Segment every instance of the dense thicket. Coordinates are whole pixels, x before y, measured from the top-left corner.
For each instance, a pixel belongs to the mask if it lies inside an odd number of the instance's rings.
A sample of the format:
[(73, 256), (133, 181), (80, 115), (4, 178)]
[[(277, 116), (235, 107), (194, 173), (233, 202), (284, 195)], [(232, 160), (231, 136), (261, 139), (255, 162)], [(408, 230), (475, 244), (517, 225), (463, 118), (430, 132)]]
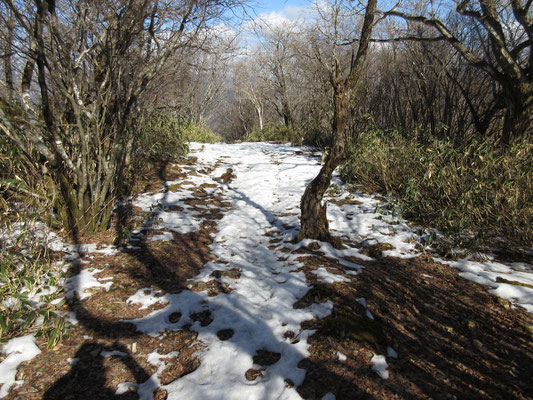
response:
[(54, 197), (54, 211), (61, 224), (75, 235), (89, 234), (107, 226), (116, 200), (132, 172), (132, 158), (138, 145), (137, 124), (141, 109), (153, 111), (153, 103), (147, 103), (150, 92), (171, 64), (178, 69), (180, 62), (208, 41), (209, 27), (234, 5), (233, 1), (210, 0), (201, 1), (109, 0), (96, 1), (70, 0), (52, 2), (41, 0), (3, 0), (1, 4), (3, 58), (4, 62), (0, 108), (3, 135), (22, 152), (27, 165), (33, 165), (35, 173)]

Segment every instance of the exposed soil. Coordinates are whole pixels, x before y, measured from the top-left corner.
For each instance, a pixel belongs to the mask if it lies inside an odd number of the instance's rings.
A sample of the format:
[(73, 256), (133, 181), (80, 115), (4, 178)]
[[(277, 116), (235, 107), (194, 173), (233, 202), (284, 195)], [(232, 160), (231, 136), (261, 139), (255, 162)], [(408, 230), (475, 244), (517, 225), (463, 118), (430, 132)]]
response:
[[(330, 300), (335, 304), (332, 314), (325, 319), (310, 321), (304, 327), (318, 330), (311, 338), (311, 356), (300, 363), (300, 367), (307, 370), (305, 383), (297, 389), (303, 398), (318, 399), (330, 391), (339, 399), (371, 398), (384, 399), (398, 398), (469, 399), (527, 399), (533, 397), (533, 339), (531, 315), (518, 308), (511, 308), (508, 302), (490, 295), (485, 287), (461, 278), (456, 270), (432, 261), (430, 257), (421, 257), (414, 259), (379, 258), (374, 262), (357, 262), (366, 267), (362, 273), (356, 276), (344, 274), (351, 279), (351, 283), (328, 284), (320, 282), (294, 306), (304, 307), (312, 303)], [(308, 272), (326, 264), (329, 272), (343, 274), (343, 267), (334, 260), (325, 261), (323, 256), (301, 258), (308, 280), (316, 280), (316, 276)], [(376, 354), (387, 355), (387, 347), (393, 347), (399, 358), (387, 357), (390, 378), (384, 381), (372, 369), (371, 358)], [(364, 307), (356, 301), (362, 297), (375, 320), (368, 319)], [(346, 356), (346, 361), (339, 360), (338, 351)]]
[[(352, 260), (366, 268), (355, 276), (336, 260), (325, 257), (314, 244), (299, 249), (301, 269), (313, 288), (293, 306), (299, 308), (330, 300), (334, 305), (333, 312), (325, 319), (306, 321), (301, 328), (317, 330), (310, 340), (309, 356), (298, 364), (308, 372), (298, 392), (304, 399), (321, 399), (326, 393), (333, 393), (337, 399), (533, 399), (533, 319), (531, 315), (488, 293), (485, 287), (461, 278), (456, 270), (435, 262), (428, 255), (406, 260), (382, 256), (382, 251), (392, 248), (383, 243), (363, 249), (363, 253), (375, 258), (372, 262)], [(101, 276), (114, 276), (111, 290), (92, 289), (94, 295), (84, 301), (73, 299), (63, 310), (76, 312), (79, 323), (53, 350), (47, 350), (43, 339), (37, 340), (42, 353), (19, 368), (17, 379), (24, 379), (24, 384), (10, 392), (7, 399), (138, 399), (136, 390), (115, 394), (119, 383), (130, 382), (142, 384), (158, 369), (146, 357), (157, 349), (159, 355), (177, 354), (164, 359), (166, 366), (158, 376), (163, 386), (193, 371), (201, 364), (195, 353), (204, 346), (197, 339), (197, 334), (187, 329), (168, 331), (156, 338), (139, 333), (133, 324), (123, 321), (142, 317), (166, 304), (158, 303), (142, 310), (136, 305), (125, 301), (141, 288), (155, 288), (157, 297), (186, 290), (205, 291), (211, 296), (231, 292), (231, 287), (221, 278), (240, 279), (241, 270), (213, 271), (209, 282), (192, 281), (207, 262), (216, 260), (209, 248), (219, 220), (230, 205), (221, 195), (210, 195), (206, 189), (229, 184), (235, 176), (229, 168), (221, 177), (213, 177), (213, 183), (195, 188), (195, 196), (186, 201), (203, 220), (198, 232), (183, 234), (172, 233), (173, 240), (164, 242), (148, 240), (155, 234), (149, 229), (133, 248), (113, 256), (97, 255), (90, 259), (92, 267), (106, 267)], [(175, 190), (193, 183), (185, 181), (190, 172), (186, 166), (195, 160), (183, 159), (181, 167), (163, 166), (157, 175), (146, 176), (144, 181), (137, 183), (137, 190), (165, 190), (164, 180), (183, 180), (166, 189)], [(281, 354), (258, 348), (253, 358), (254, 366), (246, 372), (245, 379), (254, 381), (262, 376), (267, 367), (279, 361)], [(371, 368), (373, 355), (386, 355), (391, 347), (399, 357), (387, 357), (389, 379), (384, 380)], [(312, 271), (320, 267), (351, 280), (332, 284), (321, 282)], [(271, 248), (283, 253), (291, 253), (275, 228), (265, 234), (271, 239)], [(118, 214), (117, 221), (142, 221), (140, 209), (130, 209)], [(208, 326), (213, 320), (210, 310), (189, 315), (202, 326)], [(235, 332), (229, 327), (216, 333), (221, 341), (232, 339)], [(120, 234), (102, 235), (98, 242), (102, 244), (120, 240)], [(299, 341), (294, 331), (286, 331), (283, 336), (293, 344)], [(169, 323), (178, 323), (183, 315), (172, 311), (168, 316)], [(165, 399), (166, 393), (159, 388), (154, 394), (155, 399)], [(205, 168), (200, 174), (211, 174), (214, 168)], [(136, 228), (132, 222), (127, 229)]]

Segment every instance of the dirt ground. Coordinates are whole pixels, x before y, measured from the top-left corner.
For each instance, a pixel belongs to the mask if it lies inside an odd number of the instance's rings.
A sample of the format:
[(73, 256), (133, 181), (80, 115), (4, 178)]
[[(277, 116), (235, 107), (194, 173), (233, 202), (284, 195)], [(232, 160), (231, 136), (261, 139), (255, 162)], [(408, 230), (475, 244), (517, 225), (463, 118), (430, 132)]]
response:
[[(331, 315), (323, 319), (306, 321), (301, 328), (317, 330), (310, 340), (310, 355), (298, 365), (307, 370), (306, 380), (296, 389), (304, 399), (320, 399), (329, 392), (342, 399), (533, 399), (533, 318), (523, 310), (489, 294), (485, 287), (461, 278), (456, 270), (435, 262), (428, 255), (406, 260), (381, 256), (383, 245), (365, 248), (377, 261), (352, 260), (365, 268), (359, 275), (349, 274), (336, 260), (328, 258), (311, 246), (300, 249), (302, 269), (313, 288), (293, 306), (299, 308), (329, 300), (335, 304)], [(106, 267), (102, 276), (113, 276), (113, 284), (110, 290), (92, 289), (94, 295), (84, 301), (75, 298), (65, 306), (64, 312), (75, 311), (79, 322), (55, 348), (47, 350), (43, 340), (37, 341), (42, 353), (19, 368), (17, 379), (24, 379), (24, 384), (12, 390), (6, 399), (137, 399), (138, 395), (135, 390), (116, 395), (117, 385), (123, 382), (144, 382), (158, 370), (147, 358), (156, 349), (160, 355), (171, 355), (165, 361), (167, 366), (159, 375), (160, 382), (165, 385), (195, 370), (200, 365), (196, 353), (203, 346), (196, 333), (186, 328), (167, 332), (158, 338), (138, 333), (134, 325), (123, 321), (144, 316), (163, 304), (140, 310), (138, 305), (129, 304), (125, 301), (140, 288), (154, 287), (160, 296), (185, 290), (207, 291), (211, 297), (232, 290), (219, 279), (222, 272), (212, 274), (212, 280), (202, 285), (190, 281), (207, 261), (217, 260), (209, 251), (218, 221), (230, 205), (222, 196), (211, 196), (199, 186), (189, 203), (202, 218), (201, 229), (193, 234), (173, 234), (173, 241), (149, 242), (151, 232), (134, 245), (138, 248), (110, 256), (98, 255), (90, 260), (92, 267)], [(163, 190), (163, 178), (185, 178), (187, 174), (166, 166), (158, 176), (147, 176), (138, 190)], [(386, 354), (392, 347), (397, 353), (397, 358), (387, 357), (390, 378), (383, 380), (372, 368), (371, 358), (376, 354)], [(319, 281), (311, 271), (325, 265), (329, 272), (347, 277), (349, 282), (330, 284)], [(275, 364), (280, 354), (264, 352), (253, 357), (258, 366)], [(268, 233), (273, 249), (283, 250), (285, 245), (279, 232), (274, 229)], [(190, 316), (205, 326), (212, 321), (208, 312)], [(262, 375), (260, 368), (247, 371), (246, 378), (253, 381)], [(116, 231), (100, 238), (100, 244), (112, 243), (117, 237)], [(217, 332), (220, 340), (232, 338), (232, 329)], [(240, 271), (236, 269), (223, 273), (235, 280), (240, 279)], [(154, 399), (166, 399), (166, 392), (159, 388), (154, 393)], [(180, 313), (171, 313), (170, 322), (180, 321)], [(123, 211), (138, 217), (142, 211), (133, 209)], [(288, 331), (285, 336), (297, 342), (296, 333)], [(231, 181), (231, 171), (220, 180)], [(361, 303), (360, 298), (366, 299), (366, 308)], [(367, 310), (374, 316), (373, 320), (368, 317)], [(218, 206), (207, 209), (206, 204)], [(210, 169), (200, 173), (211, 174)]]

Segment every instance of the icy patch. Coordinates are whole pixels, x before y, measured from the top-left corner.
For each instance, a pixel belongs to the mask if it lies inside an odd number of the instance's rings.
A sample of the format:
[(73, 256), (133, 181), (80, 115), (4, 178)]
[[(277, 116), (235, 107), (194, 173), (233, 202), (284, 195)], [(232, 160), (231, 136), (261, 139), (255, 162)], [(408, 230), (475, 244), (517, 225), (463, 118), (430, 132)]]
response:
[(99, 279), (95, 277), (96, 274), (103, 271), (102, 269), (84, 269), (86, 270), (81, 270), (79, 274), (66, 279), (65, 284), (65, 288), (67, 292), (65, 297), (68, 299), (72, 298), (77, 292), (81, 301), (93, 295), (90, 293), (86, 292), (86, 290), (96, 287), (102, 287), (108, 292), (113, 283), (111, 282), (102, 283), (100, 280), (112, 280), (112, 277), (108, 277)]
[(17, 368), (22, 362), (30, 360), (42, 352), (35, 344), (35, 337), (32, 335), (25, 336), (12, 339), (2, 346), (2, 352), (7, 356), (0, 364), (0, 384), (2, 384), (0, 391), (0, 398), (7, 396), (10, 388), (14, 385), (22, 385), (24, 381), (16, 381)]
[(381, 355), (374, 355), (371, 360), (372, 366), (372, 370), (376, 372), (382, 379), (388, 379), (389, 377), (389, 373), (387, 369), (388, 367), (385, 356)]
[(318, 278), (326, 283), (333, 284), (333, 283), (342, 282), (352, 282), (347, 278), (341, 275), (328, 272), (326, 268), (322, 267), (321, 267), (316, 270), (312, 271)]
[(327, 394), (323, 396), (321, 400), (336, 400), (336, 396), (332, 393), (331, 392), (327, 393)]

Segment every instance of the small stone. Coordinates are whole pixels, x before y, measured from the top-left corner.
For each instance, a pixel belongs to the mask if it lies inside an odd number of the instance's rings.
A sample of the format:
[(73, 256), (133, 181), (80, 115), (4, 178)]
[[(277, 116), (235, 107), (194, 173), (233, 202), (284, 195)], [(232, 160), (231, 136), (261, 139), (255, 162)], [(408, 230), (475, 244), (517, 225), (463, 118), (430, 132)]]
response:
[(279, 353), (268, 351), (269, 350), (259, 349), (261, 350), (257, 350), (256, 355), (253, 356), (253, 362), (258, 365), (265, 366), (273, 365), (274, 364), (278, 362), (281, 357), (281, 354)]
[(293, 388), (294, 386), (294, 382), (290, 379), (285, 379), (285, 381), (284, 381), (287, 388)]
[(234, 334), (234, 330), (232, 329), (224, 329), (217, 332), (217, 338), (218, 336), (219, 340), (224, 341), (229, 340)]
[(181, 318), (182, 314), (178, 312), (174, 312), (170, 314), (168, 320), (169, 318), (169, 322), (173, 324), (178, 322)]
[(252, 369), (248, 369), (245, 373), (245, 378), (249, 381), (254, 381), (259, 377), (263, 377), (262, 370), (258, 369), (256, 369), (250, 368)]
[(467, 325), (469, 329), (476, 329), (478, 326), (476, 322), (471, 320), (468, 320)]

